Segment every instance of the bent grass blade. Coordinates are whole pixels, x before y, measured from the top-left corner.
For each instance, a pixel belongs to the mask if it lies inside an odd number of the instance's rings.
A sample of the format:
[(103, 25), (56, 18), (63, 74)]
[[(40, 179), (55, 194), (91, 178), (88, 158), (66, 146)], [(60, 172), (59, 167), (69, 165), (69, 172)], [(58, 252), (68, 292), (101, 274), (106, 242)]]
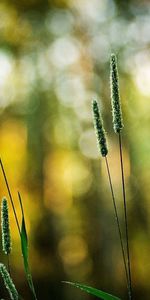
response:
[(63, 283), (66, 283), (82, 290), (90, 294), (92, 294), (92, 295), (104, 300), (121, 300), (121, 299), (117, 297), (102, 291), (95, 288), (93, 288), (89, 286), (84, 285), (77, 283), (70, 282), (66, 281), (63, 281)]

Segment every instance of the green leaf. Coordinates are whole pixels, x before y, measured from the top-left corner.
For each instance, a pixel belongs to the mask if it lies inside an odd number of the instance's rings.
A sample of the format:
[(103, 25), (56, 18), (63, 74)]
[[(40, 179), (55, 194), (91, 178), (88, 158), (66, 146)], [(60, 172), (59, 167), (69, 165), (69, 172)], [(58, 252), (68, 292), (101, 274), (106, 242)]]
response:
[(26, 229), (24, 217), (22, 217), (21, 233), (21, 244), (22, 254), (23, 256), (25, 269), (28, 274), (28, 266), (29, 268), (28, 263), (28, 241)]
[(63, 282), (73, 286), (82, 290), (90, 294), (92, 294), (92, 295), (104, 300), (121, 300), (121, 299), (117, 297), (102, 291), (88, 286), (77, 283), (67, 282), (69, 281), (63, 281)]
[(33, 282), (32, 277), (29, 266), (28, 257), (28, 239), (27, 234), (25, 221), (23, 207), (21, 197), (19, 191), (18, 194), (21, 208), (22, 216), (22, 222), (20, 235), (21, 239), (21, 247), (23, 258), (24, 263), (24, 267), (28, 283), (33, 295), (34, 299), (37, 300), (36, 294), (35, 291)]

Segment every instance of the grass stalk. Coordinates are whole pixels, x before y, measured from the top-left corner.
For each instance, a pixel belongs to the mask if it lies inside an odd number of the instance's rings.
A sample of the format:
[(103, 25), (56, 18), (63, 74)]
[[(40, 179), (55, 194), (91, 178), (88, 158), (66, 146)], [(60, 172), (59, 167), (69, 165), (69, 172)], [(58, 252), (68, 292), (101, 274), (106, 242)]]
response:
[(111, 192), (113, 203), (115, 215), (116, 222), (118, 230), (121, 247), (122, 254), (123, 258), (124, 268), (125, 266), (125, 273), (127, 282), (127, 286), (129, 290), (129, 279), (127, 266), (125, 253), (122, 236), (120, 223), (117, 208), (116, 201), (113, 189), (109, 166), (107, 158), (108, 151), (107, 144), (106, 135), (103, 123), (103, 121), (97, 100), (93, 100), (92, 104), (93, 116), (94, 126), (97, 139), (97, 143), (99, 152), (100, 152), (101, 156), (105, 158), (106, 166), (108, 174), (108, 176)]
[(7, 263), (8, 271), (11, 277), (10, 263), (10, 256), (11, 255), (7, 254)]
[(16, 212), (14, 204), (13, 199), (10, 188), (8, 182), (6, 174), (2, 161), (2, 159), (0, 159), (0, 165), (2, 170), (3, 176), (5, 181), (9, 196), (13, 210), (16, 221), (17, 227), (18, 227), (19, 235), (21, 234), (20, 229), (19, 223)]
[(124, 213), (125, 229), (126, 241), (127, 259), (128, 270), (129, 284), (129, 299), (131, 300), (133, 299), (132, 294), (132, 288), (131, 271), (130, 253), (129, 242), (129, 236), (128, 231), (129, 233), (128, 222), (127, 208), (126, 197), (125, 181), (124, 170), (123, 158), (122, 149), (122, 143), (121, 134), (119, 131), (118, 135), (119, 139), (119, 144), (120, 162), (121, 169), (122, 185), (123, 202), (124, 208)]
[(111, 98), (112, 109), (113, 123), (113, 127), (116, 134), (118, 134), (119, 140), (120, 163), (121, 167), (122, 187), (123, 199), (124, 214), (125, 230), (126, 245), (127, 265), (128, 270), (129, 286), (129, 291), (128, 296), (129, 300), (132, 300), (132, 289), (131, 274), (130, 255), (129, 246), (128, 225), (127, 207), (126, 200), (125, 182), (124, 175), (124, 168), (123, 163), (122, 148), (121, 131), (124, 126), (123, 123), (121, 105), (119, 87), (119, 79), (117, 63), (117, 58), (115, 54), (111, 54), (110, 61), (110, 78)]
[(105, 157), (105, 160), (106, 166), (108, 177), (110, 188), (112, 198), (114, 209), (115, 217), (118, 230), (119, 237), (121, 249), (123, 260), (125, 271), (126, 278), (128, 290), (128, 292), (130, 287), (129, 280), (128, 270), (126, 262), (126, 257), (123, 243), (123, 239), (121, 229), (120, 223), (116, 201), (114, 192), (113, 187), (111, 176), (108, 160), (106, 155)]

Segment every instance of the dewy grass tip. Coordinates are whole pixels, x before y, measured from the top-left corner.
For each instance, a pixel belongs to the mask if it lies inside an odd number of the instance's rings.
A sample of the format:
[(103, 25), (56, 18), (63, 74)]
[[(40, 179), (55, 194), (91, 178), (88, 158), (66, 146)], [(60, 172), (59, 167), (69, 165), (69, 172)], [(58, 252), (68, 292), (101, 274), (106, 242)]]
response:
[(111, 96), (112, 111), (113, 119), (113, 126), (114, 130), (116, 133), (120, 133), (121, 129), (123, 128), (123, 124), (121, 107), (120, 100), (119, 85), (119, 81), (117, 63), (117, 59), (115, 54), (111, 54), (110, 63), (110, 78)]
[(2, 277), (4, 281), (4, 283), (9, 293), (11, 299), (14, 300), (18, 300), (18, 293), (12, 280), (5, 266), (1, 263), (0, 264), (0, 272)]
[(95, 132), (96, 132), (98, 148), (100, 152), (103, 157), (107, 157), (106, 156), (108, 152), (106, 140), (105, 130), (104, 129), (103, 122), (100, 111), (98, 103), (96, 100), (93, 100), (92, 103), (93, 117)]
[(2, 245), (4, 253), (8, 255), (9, 253), (10, 255), (11, 249), (11, 241), (10, 230), (9, 223), (8, 206), (7, 199), (5, 198), (2, 199), (1, 210), (1, 220), (2, 236)]

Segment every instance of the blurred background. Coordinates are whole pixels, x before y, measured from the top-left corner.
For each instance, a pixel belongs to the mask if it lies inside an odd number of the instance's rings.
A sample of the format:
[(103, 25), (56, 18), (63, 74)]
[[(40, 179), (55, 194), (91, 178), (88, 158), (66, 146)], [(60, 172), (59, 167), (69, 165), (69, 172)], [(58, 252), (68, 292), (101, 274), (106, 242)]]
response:
[[(99, 100), (105, 123), (109, 147), (109, 160), (120, 216), (123, 224), (122, 193), (119, 159), (118, 138), (112, 128), (109, 79), (109, 59), (112, 51), (118, 55), (118, 65), (120, 77), (120, 87), (124, 122), (123, 137), (123, 150), (126, 180), (133, 282), (135, 299), (149, 299), (150, 289), (149, 279), (150, 273), (150, 210), (149, 195), (150, 161), (149, 157), (150, 145), (150, 4), (148, 0), (122, 0), (0, 0), (0, 152), (10, 184), (18, 214), (21, 220), (21, 215), (16, 191), (20, 190), (23, 200), (29, 238), (30, 262), (38, 299), (53, 300), (93, 299), (95, 298), (60, 282), (63, 280), (74, 281), (93, 286), (127, 299), (126, 285), (122, 259), (105, 165), (105, 161), (99, 156), (92, 122), (91, 101), (94, 97)], [(10, 205), (10, 218), (13, 250), (11, 256), (11, 273), (17, 288), (24, 299), (32, 299), (24, 274), (18, 233), (13, 213)], [(0, 197), (8, 196), (3, 177), (0, 172)], [(0, 280), (0, 296), (8, 300), (8, 296)], [(6, 264), (6, 258), (0, 251), (0, 260)]]

